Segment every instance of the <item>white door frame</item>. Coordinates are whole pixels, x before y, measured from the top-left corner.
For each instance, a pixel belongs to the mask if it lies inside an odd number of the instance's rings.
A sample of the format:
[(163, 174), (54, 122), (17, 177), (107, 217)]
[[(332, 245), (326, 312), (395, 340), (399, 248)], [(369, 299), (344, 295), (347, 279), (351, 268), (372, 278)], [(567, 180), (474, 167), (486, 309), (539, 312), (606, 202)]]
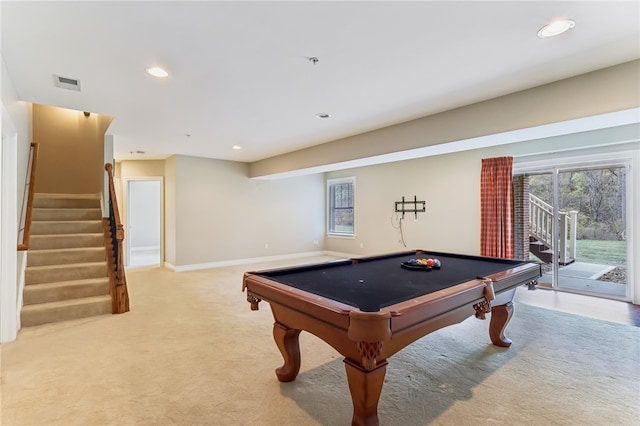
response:
[(18, 235), (17, 204), (17, 131), (7, 111), (2, 105), (1, 120), (0, 167), (0, 343), (9, 342), (15, 340), (19, 327), (18, 288), (17, 265), (17, 239)]
[[(640, 278), (633, 260), (637, 258), (640, 247), (636, 246), (636, 235), (640, 233), (634, 229), (637, 225), (635, 217), (638, 207), (634, 203), (634, 195), (638, 190), (633, 183), (640, 181), (640, 156), (638, 152), (632, 151), (621, 151), (594, 155), (581, 155), (561, 160), (542, 160), (525, 163), (514, 166), (514, 174), (531, 173), (550, 173), (553, 177), (554, 186), (553, 190), (554, 196), (553, 204), (556, 211), (558, 205), (557, 192), (558, 194), (557, 174), (569, 170), (615, 165), (627, 168), (626, 181), (626, 213), (627, 221), (626, 226), (627, 236), (627, 285), (624, 300), (636, 304), (640, 303)], [(553, 285), (557, 290), (558, 276), (558, 268), (557, 261), (554, 261), (553, 278)], [(554, 239), (559, 239), (558, 226), (554, 226)], [(609, 295), (595, 295), (602, 297), (612, 297)], [(558, 219), (554, 217), (554, 221), (556, 224)]]
[(145, 176), (143, 177), (122, 177), (122, 182), (123, 200), (125, 200), (124, 210), (121, 214), (124, 219), (125, 238), (124, 242), (125, 266), (130, 263), (130, 246), (128, 242), (127, 235), (129, 228), (130, 220), (129, 213), (130, 215), (129, 185), (130, 181), (158, 181), (160, 184), (160, 203), (159, 207), (160, 215), (160, 266), (164, 266), (164, 176)]

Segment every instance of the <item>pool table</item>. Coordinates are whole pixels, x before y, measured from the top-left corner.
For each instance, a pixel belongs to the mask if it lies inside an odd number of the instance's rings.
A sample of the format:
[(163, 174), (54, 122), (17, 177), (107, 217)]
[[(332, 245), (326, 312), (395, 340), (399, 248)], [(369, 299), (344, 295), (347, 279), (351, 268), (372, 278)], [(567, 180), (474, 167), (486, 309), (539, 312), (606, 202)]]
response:
[[(503, 334), (513, 312), (512, 300), (516, 287), (527, 284), (533, 286), (541, 275), (540, 265), (522, 261), (418, 250), (392, 254), (340, 260), (309, 265), (244, 273), (242, 287), (253, 310), (257, 310), (261, 300), (268, 301), (274, 317), (273, 336), (284, 360), (284, 365), (276, 369), (276, 377), (282, 382), (294, 381), (299, 371), (301, 362), (299, 335), (302, 330), (312, 333), (333, 347), (343, 356), (353, 405), (352, 425), (378, 425), (377, 407), (389, 357), (418, 339), (436, 330), (462, 321), (472, 315), (482, 319), (490, 312), (489, 336), (493, 344), (507, 348), (512, 342)], [(412, 259), (438, 259), (441, 264), (439, 269), (413, 264)]]

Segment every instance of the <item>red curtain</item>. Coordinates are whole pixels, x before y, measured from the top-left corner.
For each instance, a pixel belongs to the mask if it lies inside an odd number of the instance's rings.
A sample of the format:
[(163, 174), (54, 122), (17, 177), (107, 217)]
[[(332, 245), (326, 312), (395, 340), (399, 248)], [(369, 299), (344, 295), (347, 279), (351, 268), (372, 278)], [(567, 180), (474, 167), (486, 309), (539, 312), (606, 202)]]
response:
[(482, 159), (481, 184), (480, 192), (481, 196), (481, 255), (495, 257), (514, 258), (514, 216), (513, 212), (512, 157)]

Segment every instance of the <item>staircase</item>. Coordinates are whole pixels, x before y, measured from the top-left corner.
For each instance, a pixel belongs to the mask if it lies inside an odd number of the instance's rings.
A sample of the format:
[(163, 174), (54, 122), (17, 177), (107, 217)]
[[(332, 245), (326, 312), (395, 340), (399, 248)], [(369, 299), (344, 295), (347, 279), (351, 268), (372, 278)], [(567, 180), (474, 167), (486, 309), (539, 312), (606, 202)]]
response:
[(532, 254), (545, 263), (553, 263), (553, 250), (543, 242), (533, 236), (529, 236), (529, 250), (531, 254)]
[[(560, 265), (566, 265), (575, 261), (576, 251), (576, 231), (578, 223), (577, 218), (578, 212), (574, 210), (568, 212), (558, 211), (559, 241), (554, 245), (553, 236), (554, 212), (553, 206), (545, 202), (532, 194), (529, 194), (529, 246), (530, 252), (541, 260), (546, 263), (553, 263), (554, 256), (558, 256)], [(556, 245), (558, 249), (558, 255), (554, 254)]]
[(100, 199), (98, 195), (35, 194), (33, 204), (31, 231), (23, 297), (24, 305), (21, 312), (21, 323), (24, 327), (111, 313), (112, 311)]

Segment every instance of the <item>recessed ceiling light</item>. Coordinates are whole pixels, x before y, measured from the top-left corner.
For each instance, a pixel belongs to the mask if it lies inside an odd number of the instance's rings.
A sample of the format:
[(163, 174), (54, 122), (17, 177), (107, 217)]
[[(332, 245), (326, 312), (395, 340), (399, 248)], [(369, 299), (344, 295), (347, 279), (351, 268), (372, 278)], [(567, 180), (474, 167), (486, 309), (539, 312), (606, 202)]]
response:
[(232, 149), (237, 150), (241, 150), (242, 148), (242, 147), (238, 145), (234, 145), (233, 147), (232, 145)]
[(330, 116), (330, 114), (326, 113), (320, 113), (316, 114), (316, 117), (323, 119), (329, 118)]
[(154, 77), (163, 78), (168, 76), (168, 72), (162, 68), (158, 67), (151, 67), (146, 69), (146, 72)]
[(565, 19), (567, 20), (560, 20), (554, 21), (548, 24), (541, 28), (538, 32), (538, 37), (542, 38), (546, 38), (556, 36), (563, 33), (567, 31), (575, 26), (575, 22), (572, 20)]

